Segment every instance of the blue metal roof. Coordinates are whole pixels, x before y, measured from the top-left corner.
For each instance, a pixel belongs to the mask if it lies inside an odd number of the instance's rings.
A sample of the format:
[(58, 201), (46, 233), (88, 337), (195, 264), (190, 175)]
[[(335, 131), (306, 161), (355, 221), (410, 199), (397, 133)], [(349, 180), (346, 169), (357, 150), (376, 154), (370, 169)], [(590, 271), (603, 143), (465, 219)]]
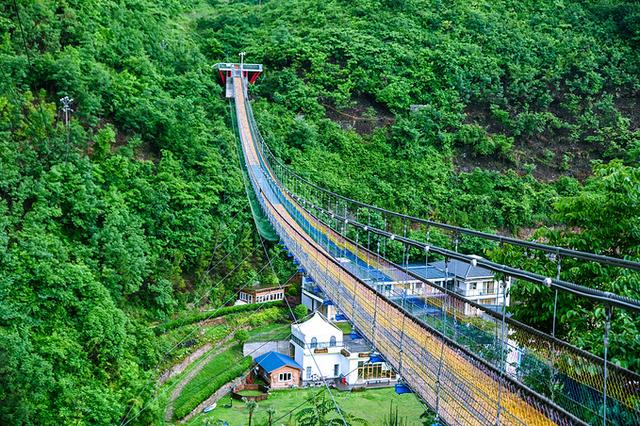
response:
[(295, 360), (288, 356), (274, 351), (270, 351), (257, 357), (255, 360), (267, 373), (271, 373), (273, 371), (285, 366), (296, 368), (302, 371), (302, 368)]

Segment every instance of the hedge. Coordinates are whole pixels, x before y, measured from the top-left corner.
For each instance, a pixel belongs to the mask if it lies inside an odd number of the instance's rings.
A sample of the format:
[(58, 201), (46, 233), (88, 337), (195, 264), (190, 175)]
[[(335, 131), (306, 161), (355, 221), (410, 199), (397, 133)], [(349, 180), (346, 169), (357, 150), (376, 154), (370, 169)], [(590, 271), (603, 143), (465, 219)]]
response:
[(170, 330), (201, 321), (212, 318), (215, 318), (232, 314), (255, 310), (260, 307), (266, 308), (283, 305), (283, 301), (271, 301), (273, 302), (268, 302), (240, 305), (223, 307), (213, 311), (200, 312), (164, 323), (156, 326), (154, 330), (157, 336)]
[[(243, 357), (239, 362), (232, 365), (226, 365), (221, 370), (218, 365), (212, 367), (216, 370), (216, 374), (209, 374), (207, 367), (195, 377), (190, 384), (199, 385), (197, 386), (191, 386), (191, 389), (187, 389), (189, 385), (183, 389), (183, 393), (176, 399), (174, 407), (174, 418), (177, 420), (186, 416), (210, 396), (224, 385), (243, 374), (252, 365), (252, 356)], [(224, 353), (215, 358), (211, 363), (218, 364), (218, 358), (226, 354)]]

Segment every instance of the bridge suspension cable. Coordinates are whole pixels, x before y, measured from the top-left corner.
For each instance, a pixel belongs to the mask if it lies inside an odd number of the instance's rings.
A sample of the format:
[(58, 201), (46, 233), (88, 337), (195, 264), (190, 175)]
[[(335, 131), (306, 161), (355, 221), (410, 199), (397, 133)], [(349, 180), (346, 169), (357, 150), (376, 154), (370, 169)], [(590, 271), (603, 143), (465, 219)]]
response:
[[(603, 264), (635, 270), (640, 270), (640, 262), (606, 256), (507, 237), (500, 236), (423, 219), (394, 212), (357, 201), (340, 195), (312, 183), (294, 172), (280, 161), (271, 151), (255, 125), (256, 139), (262, 153), (276, 166), (272, 168), (289, 177), (293, 177), (295, 181), (301, 182), (335, 199), (350, 203), (400, 218), (452, 231), (457, 234), (465, 234), (529, 249), (539, 250), (557, 255), (558, 263), (561, 256), (597, 262)], [(437, 246), (431, 246), (433, 251), (467, 263), (476, 262), (481, 266), (496, 272), (506, 273), (513, 277), (544, 285), (557, 290), (563, 290), (580, 296), (632, 310), (640, 312), (640, 301), (631, 298), (573, 283), (561, 280), (558, 265), (558, 273), (555, 279), (535, 273), (495, 263), (485, 259), (479, 259)], [(281, 189), (304, 206), (309, 204), (313, 209), (321, 210), (335, 218), (348, 221), (354, 225), (364, 229), (364, 225), (348, 218), (346, 203), (344, 207), (344, 217), (338, 214), (337, 201), (333, 209), (324, 209), (315, 203), (308, 203), (307, 198), (302, 197), (282, 185)], [(393, 237), (403, 242), (419, 247), (425, 244), (415, 240), (410, 240), (383, 229), (369, 227), (371, 231), (387, 238)], [(252, 112), (248, 109), (251, 120), (255, 123)]]

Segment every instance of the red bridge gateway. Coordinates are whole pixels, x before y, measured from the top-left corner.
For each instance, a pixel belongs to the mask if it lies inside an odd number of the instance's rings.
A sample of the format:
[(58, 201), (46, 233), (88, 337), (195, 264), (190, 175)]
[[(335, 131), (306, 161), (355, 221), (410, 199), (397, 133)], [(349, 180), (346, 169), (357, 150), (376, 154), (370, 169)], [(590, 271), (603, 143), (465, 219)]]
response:
[(262, 73), (263, 69), (262, 64), (232, 63), (218, 63), (213, 66), (218, 70), (222, 82), (226, 87), (226, 98), (233, 98), (233, 81), (232, 77), (239, 74), (241, 71), (244, 80), (251, 84), (255, 83), (258, 77)]

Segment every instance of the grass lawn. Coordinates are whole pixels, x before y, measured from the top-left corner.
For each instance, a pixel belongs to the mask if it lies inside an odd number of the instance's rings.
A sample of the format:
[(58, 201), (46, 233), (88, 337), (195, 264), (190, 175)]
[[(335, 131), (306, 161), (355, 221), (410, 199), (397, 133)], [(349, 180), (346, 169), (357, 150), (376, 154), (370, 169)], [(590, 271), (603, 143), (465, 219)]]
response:
[(349, 322), (345, 321), (340, 321), (342, 322), (336, 322), (332, 324), (338, 327), (338, 328), (342, 330), (344, 334), (349, 334), (352, 330), (351, 324)]
[(277, 323), (266, 325), (249, 330), (249, 335), (248, 342), (262, 342), (278, 340), (289, 340), (291, 329), (291, 323)]
[[(407, 426), (415, 426), (422, 425), (419, 419), (424, 410), (422, 405), (413, 394), (397, 395), (392, 387), (382, 389), (371, 389), (357, 393), (332, 391), (341, 409), (354, 416), (364, 419), (372, 426), (381, 424), (384, 416), (388, 415), (391, 401), (397, 407), (401, 417), (406, 418)], [(287, 413), (314, 393), (321, 392), (321, 388), (272, 391), (268, 399), (258, 403), (258, 407), (254, 413), (253, 425), (267, 424), (267, 409), (272, 406), (276, 411), (274, 420)], [(226, 420), (230, 426), (240, 426), (248, 424), (248, 413), (243, 402), (233, 401), (233, 408), (223, 408), (230, 403), (231, 398), (227, 396), (218, 402), (218, 407), (207, 414), (202, 413), (193, 418), (187, 425), (198, 426), (205, 425), (207, 420), (211, 426), (218, 425), (217, 420)], [(273, 425), (288, 425), (288, 415)], [(290, 425), (295, 425), (295, 416), (297, 410), (292, 413), (293, 421)]]
[(239, 346), (235, 346), (212, 358), (184, 388), (174, 403), (174, 411), (178, 418), (187, 413), (210, 395), (216, 390), (216, 379), (226, 373), (239, 364), (241, 359), (243, 358)]
[(238, 392), (238, 394), (242, 396), (259, 396), (263, 394), (263, 392), (256, 390), (243, 390)]

